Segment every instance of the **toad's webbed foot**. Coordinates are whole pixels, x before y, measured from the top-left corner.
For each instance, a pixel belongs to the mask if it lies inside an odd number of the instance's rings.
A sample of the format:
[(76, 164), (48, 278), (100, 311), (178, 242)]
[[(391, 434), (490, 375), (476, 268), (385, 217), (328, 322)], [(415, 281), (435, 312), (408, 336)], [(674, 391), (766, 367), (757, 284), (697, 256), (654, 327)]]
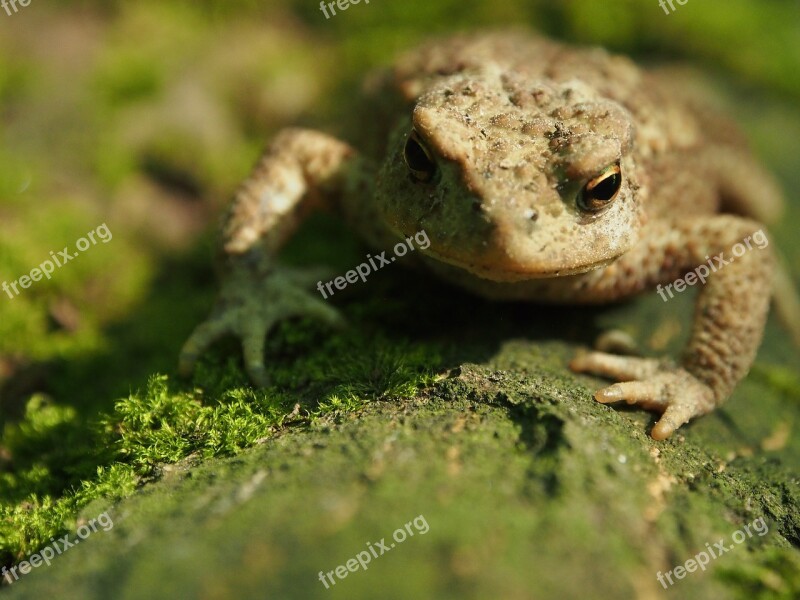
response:
[(671, 436), (673, 432), (692, 418), (711, 412), (716, 407), (713, 390), (685, 369), (661, 360), (620, 356), (599, 352), (591, 352), (576, 357), (570, 364), (572, 371), (589, 373), (614, 379), (621, 382), (598, 390), (595, 394), (595, 399), (603, 403), (623, 401), (663, 414), (650, 433), (655, 440), (663, 440)]
[(339, 312), (331, 305), (306, 288), (320, 277), (319, 270), (306, 270), (283, 267), (272, 267), (266, 272), (241, 264), (234, 267), (227, 275), (216, 304), (208, 318), (195, 329), (182, 348), (179, 360), (179, 372), (185, 376), (192, 371), (199, 355), (221, 336), (232, 333), (242, 340), (245, 368), (252, 381), (262, 387), (268, 384), (264, 360), (265, 338), (271, 328), (280, 320), (296, 316), (309, 316), (320, 320), (332, 327), (341, 327), (346, 323)]

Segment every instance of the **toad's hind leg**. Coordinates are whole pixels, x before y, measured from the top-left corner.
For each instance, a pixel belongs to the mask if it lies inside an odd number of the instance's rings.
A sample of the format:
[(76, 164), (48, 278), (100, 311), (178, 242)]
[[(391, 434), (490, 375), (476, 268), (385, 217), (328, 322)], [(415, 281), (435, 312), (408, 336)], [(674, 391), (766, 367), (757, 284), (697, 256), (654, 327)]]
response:
[[(732, 147), (716, 149), (709, 158), (716, 178), (716, 183), (722, 202), (721, 211), (754, 218), (766, 224), (777, 222), (782, 214), (784, 203), (780, 188), (771, 175), (750, 157), (742, 151)], [(773, 247), (772, 252), (776, 259), (772, 290), (773, 300), (777, 315), (790, 334), (796, 347), (800, 347), (800, 296), (794, 283), (788, 263), (777, 248)]]

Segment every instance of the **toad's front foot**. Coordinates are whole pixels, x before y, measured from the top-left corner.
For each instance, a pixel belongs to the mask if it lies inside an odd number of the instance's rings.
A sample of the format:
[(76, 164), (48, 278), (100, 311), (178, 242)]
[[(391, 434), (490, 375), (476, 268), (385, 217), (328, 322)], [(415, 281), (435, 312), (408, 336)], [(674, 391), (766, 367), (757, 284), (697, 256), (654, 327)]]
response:
[(636, 404), (646, 409), (659, 412), (663, 414), (650, 433), (655, 440), (664, 440), (683, 424), (695, 417), (711, 412), (716, 405), (712, 389), (686, 370), (659, 360), (619, 356), (600, 352), (592, 352), (575, 357), (570, 364), (572, 371), (585, 372), (614, 379), (621, 382), (599, 390), (595, 394), (595, 399), (605, 404), (624, 400), (629, 404)]
[(342, 327), (346, 322), (335, 308), (305, 289), (320, 279), (321, 273), (316, 271), (276, 267), (271, 267), (267, 270), (262, 266), (254, 267), (241, 264), (234, 267), (228, 272), (216, 304), (208, 318), (195, 329), (182, 348), (179, 359), (179, 371), (183, 376), (191, 373), (200, 354), (216, 340), (224, 335), (232, 333), (242, 340), (245, 368), (252, 381), (262, 387), (268, 384), (264, 360), (265, 339), (268, 332), (279, 320), (295, 316), (309, 316), (320, 320), (333, 327)]

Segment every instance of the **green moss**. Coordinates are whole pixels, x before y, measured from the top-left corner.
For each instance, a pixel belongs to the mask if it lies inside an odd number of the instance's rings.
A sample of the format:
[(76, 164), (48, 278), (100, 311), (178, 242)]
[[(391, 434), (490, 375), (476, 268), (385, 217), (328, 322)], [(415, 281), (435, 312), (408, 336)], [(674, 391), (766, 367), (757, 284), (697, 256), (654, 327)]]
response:
[(160, 464), (176, 462), (193, 454), (204, 457), (235, 454), (270, 435), (271, 428), (280, 426), (293, 407), (288, 397), (265, 391), (255, 391), (249, 388), (237, 388), (228, 390), (217, 404), (204, 406), (199, 390), (192, 393), (169, 391), (165, 375), (151, 379), (146, 390), (140, 395), (134, 395), (116, 404), (114, 413), (103, 420), (110, 442), (115, 446), (118, 460), (134, 465), (141, 475), (150, 475)]
[(97, 465), (110, 459), (109, 453), (97, 450), (102, 447), (102, 438), (80, 421), (74, 408), (58, 406), (45, 396), (35, 394), (27, 404), (24, 417), (19, 423), (6, 424), (3, 434), (3, 449), (13, 461), (14, 471), (0, 472), (0, 488), (2, 492), (0, 510), (0, 556), (5, 563), (14, 562), (40, 547), (50, 537), (70, 528), (76, 512), (85, 502), (112, 492), (111, 498), (119, 498), (132, 491), (132, 469), (106, 469)]
[[(202, 389), (170, 388), (167, 376), (153, 376), (144, 390), (114, 404), (114, 410), (92, 427), (79, 422), (73, 408), (56, 406), (38, 395), (29, 401), (23, 421), (6, 427), (4, 434), (5, 448), (15, 462), (15, 473), (0, 473), (4, 492), (0, 536), (0, 556), (18, 560), (38, 548), (44, 541), (66, 529), (78, 510), (98, 499), (112, 500), (132, 493), (138, 481), (159, 478), (163, 466), (189, 458), (198, 459), (234, 455), (270, 438), (289, 423), (294, 426), (327, 416), (339, 416), (358, 410), (372, 400), (410, 397), (432, 380), (437, 355), (423, 349), (406, 350), (383, 339), (383, 350), (356, 345), (352, 339), (335, 339), (294, 363), (300, 370), (279, 365), (272, 368), (275, 380), (326, 391), (317, 405), (309, 404), (301, 410), (294, 396), (274, 388), (258, 391), (242, 383), (247, 380), (240, 367), (230, 360), (221, 367), (201, 366), (196, 380), (213, 380), (218, 395), (205, 394)], [(286, 327), (287, 337), (297, 342), (310, 339), (297, 333), (309, 329), (305, 327)], [(348, 359), (333, 361), (329, 357), (338, 352)]]

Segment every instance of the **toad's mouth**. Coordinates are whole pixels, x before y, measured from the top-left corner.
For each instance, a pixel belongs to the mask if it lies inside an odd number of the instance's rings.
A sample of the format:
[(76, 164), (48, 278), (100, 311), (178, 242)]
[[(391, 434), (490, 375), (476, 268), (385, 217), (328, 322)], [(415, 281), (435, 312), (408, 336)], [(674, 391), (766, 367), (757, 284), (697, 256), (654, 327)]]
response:
[(590, 272), (606, 266), (615, 261), (618, 257), (613, 257), (581, 265), (562, 267), (557, 269), (537, 268), (536, 264), (528, 268), (510, 268), (506, 265), (494, 264), (490, 265), (474, 261), (467, 261), (462, 258), (444, 254), (430, 247), (420, 251), (422, 255), (430, 259), (459, 268), (483, 279), (499, 282), (509, 282), (563, 277)]

